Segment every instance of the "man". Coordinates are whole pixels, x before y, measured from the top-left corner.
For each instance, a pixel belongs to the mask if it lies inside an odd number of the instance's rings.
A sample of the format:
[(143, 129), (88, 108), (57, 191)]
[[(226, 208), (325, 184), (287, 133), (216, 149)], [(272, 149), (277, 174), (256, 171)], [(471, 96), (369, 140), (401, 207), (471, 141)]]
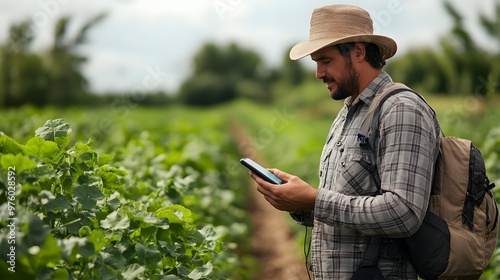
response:
[[(315, 279), (350, 279), (360, 265), (372, 236), (380, 236), (384, 239), (377, 266), (386, 279), (417, 279), (416, 273), (397, 246), (392, 246), (391, 239), (411, 236), (419, 227), (425, 215), (429, 201), (435, 161), (438, 155), (440, 127), (433, 111), (413, 93), (403, 92), (392, 96), (383, 103), (380, 115), (379, 133), (369, 137), (376, 137), (376, 151), (361, 149), (358, 139), (361, 123), (375, 95), (392, 82), (390, 76), (382, 70), (386, 60), (395, 54), (397, 47), (395, 42), (390, 38), (373, 34), (373, 24), (368, 12), (358, 7), (347, 5), (334, 5), (316, 9), (312, 14), (309, 41), (298, 43), (290, 52), (290, 59), (296, 60), (309, 55), (317, 64), (316, 77), (325, 83), (332, 99), (344, 100), (344, 106), (338, 114), (332, 125), (320, 159), (320, 184), (317, 190), (299, 178), (276, 169), (270, 170), (285, 182), (280, 185), (269, 184), (251, 173), (258, 189), (275, 208), (290, 212), (295, 220), (304, 225), (313, 226), (312, 241), (312, 269)], [(381, 194), (377, 195), (377, 185), (373, 177), (379, 174)], [(374, 173), (366, 166), (376, 166)]]

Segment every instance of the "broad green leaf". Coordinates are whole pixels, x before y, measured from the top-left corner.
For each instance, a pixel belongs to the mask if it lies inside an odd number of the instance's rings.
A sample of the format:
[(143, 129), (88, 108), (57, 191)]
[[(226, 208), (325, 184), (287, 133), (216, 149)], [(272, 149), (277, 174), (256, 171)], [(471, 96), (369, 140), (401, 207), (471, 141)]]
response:
[(109, 265), (105, 264), (95, 267), (98, 268), (100, 267), (97, 274), (100, 276), (98, 278), (105, 280), (115, 280), (117, 275), (121, 272), (119, 271), (118, 271)]
[(56, 198), (48, 202), (45, 206), (47, 211), (61, 210), (65, 209), (69, 209), (72, 207), (69, 201), (65, 196), (58, 194), (57, 194)]
[(76, 152), (77, 156), (81, 156), (85, 154), (94, 154), (95, 152), (89, 145), (84, 143), (78, 142), (77, 144), (76, 142), (73, 148)]
[[(139, 210), (135, 211), (130, 211), (128, 216), (129, 216), (131, 220), (138, 221), (140, 222), (140, 227), (143, 228), (148, 228), (157, 226), (160, 227), (164, 229), (168, 229), (169, 228), (169, 224), (167, 220), (165, 219), (160, 219), (156, 217), (153, 213)], [(137, 210), (137, 207), (133, 207), (136, 208)]]
[(194, 269), (187, 277), (191, 279), (196, 280), (209, 276), (212, 273), (213, 267), (212, 263), (208, 262), (202, 267)]
[(97, 252), (101, 251), (102, 248), (106, 245), (108, 241), (104, 235), (100, 230), (93, 230), (87, 240), (90, 242), (92, 242), (96, 251)]
[(176, 242), (173, 244), (169, 244), (163, 241), (160, 241), (159, 244), (161, 244), (162, 248), (166, 249), (170, 255), (171, 256), (175, 258), (176, 258), (182, 254), (183, 253), (178, 252), (178, 250), (182, 250), (183, 248), (180, 244)]
[(98, 169), (104, 173), (114, 173), (120, 176), (124, 176), (128, 175), (128, 172), (124, 170), (113, 166), (105, 165), (106, 166), (102, 166)]
[(85, 163), (86, 168), (91, 167), (97, 165), (97, 155), (93, 149), (87, 144), (83, 143), (76, 143), (73, 149), (75, 150), (76, 154), (76, 161)]
[[(149, 227), (145, 228), (140, 228), (141, 230), (141, 238), (144, 240), (148, 240), (151, 238), (155, 238), (156, 234), (158, 230), (158, 228), (156, 227)], [(161, 227), (163, 227), (162, 225)]]
[(23, 151), (22, 147), (18, 142), (6, 135), (0, 135), (0, 153), (7, 154), (15, 154), (22, 153)]
[(102, 228), (115, 230), (119, 229), (126, 229), (130, 227), (130, 221), (127, 215), (120, 215), (118, 211), (115, 211), (111, 213), (104, 220), (100, 221), (100, 224)]
[(139, 263), (143, 265), (147, 265), (152, 263), (156, 263), (160, 261), (162, 257), (161, 253), (160, 252), (157, 248), (157, 247), (151, 244), (147, 246), (145, 246), (139, 243), (136, 243), (135, 248), (137, 255)]
[(105, 250), (100, 252), (101, 255), (104, 262), (104, 263), (117, 270), (122, 269), (126, 264), (126, 260), (122, 254), (117, 248), (111, 247)]
[(128, 266), (127, 266), (121, 274), (126, 280), (145, 279), (144, 277), (144, 273), (146, 269), (146, 268), (135, 263)]
[(159, 275), (157, 278), (157, 280), (180, 280), (182, 279), (174, 275)]
[(109, 209), (114, 210), (115, 210), (122, 205), (121, 200), (115, 197), (109, 200), (107, 200), (107, 204), (106, 204)]
[(71, 138), (69, 134), (68, 135), (60, 137), (56, 137), (55, 140), (54, 140), (61, 149), (65, 149), (69, 144), (71, 140)]
[(155, 210), (155, 215), (159, 218), (164, 218), (168, 219), (170, 224), (174, 223), (181, 224), (191, 223), (192, 221), (192, 214), (190, 210), (180, 205), (174, 205), (170, 206), (161, 208), (156, 211)]
[[(73, 172), (80, 175), (77, 180), (78, 184), (83, 185), (95, 185), (101, 182), (100, 177), (97, 176), (92, 173), (91, 170), (84, 170), (79, 168), (75, 168), (75, 170), (79, 170), (77, 172)], [(80, 165), (76, 164), (72, 167), (76, 167)]]
[(129, 238), (132, 240), (135, 240), (141, 236), (141, 228), (137, 228), (137, 229), (133, 231), (133, 232), (129, 234)]
[(146, 264), (146, 248), (143, 244), (139, 243), (136, 243), (135, 245), (135, 249), (139, 263), (143, 265)]
[(194, 247), (195, 245), (196, 244), (201, 244), (207, 241), (200, 231), (195, 229), (192, 229), (188, 231), (188, 235), (190, 238), (195, 244), (193, 244)]
[(66, 215), (67, 219), (65, 225), (67, 231), (73, 235), (78, 236), (81, 228), (85, 226), (92, 226), (93, 224), (92, 220), (90, 219), (94, 219), (91, 214), (86, 211), (78, 212), (74, 213), (76, 212), (70, 210)]
[(79, 237), (85, 237), (89, 236), (92, 232), (91, 228), (88, 226), (84, 226), (80, 228), (78, 234), (79, 232)]
[(62, 268), (57, 268), (59, 269), (55, 270), (51, 277), (51, 280), (65, 280), (69, 279), (69, 274), (67, 270), (68, 269)]
[(86, 209), (94, 209), (97, 203), (97, 200), (104, 198), (104, 194), (100, 191), (100, 189), (94, 186), (78, 186), (74, 189), (73, 193), (77, 201), (81, 203), (83, 208)]
[(206, 240), (216, 240), (220, 237), (217, 236), (217, 232), (215, 231), (213, 227), (209, 226), (205, 226), (200, 230), (199, 231)]
[(87, 258), (94, 255), (95, 253), (95, 249), (94, 244), (89, 242), (85, 242), (85, 244), (79, 246), (78, 249), (79, 254), (80, 254), (85, 258)]
[(63, 176), (61, 179), (61, 185), (63, 190), (69, 190), (73, 185), (73, 178), (68, 176)]
[(98, 155), (98, 165), (101, 166), (102, 166), (109, 163), (112, 160), (113, 156), (109, 154), (103, 154), (105, 153)]
[(45, 124), (41, 127), (37, 129), (36, 130), (34, 135), (39, 136), (46, 140), (53, 141), (58, 137), (61, 138), (66, 136), (71, 133), (71, 129), (69, 125), (70, 124), (66, 122), (61, 118), (59, 119), (47, 120)]
[(177, 270), (178, 274), (180, 274), (182, 276), (187, 277), (190, 273), (189, 269), (184, 266), (180, 265), (181, 266), (177, 266)]
[(96, 173), (102, 180), (105, 189), (121, 189), (124, 182), (124, 178), (123, 180), (122, 176), (127, 176), (127, 172), (118, 168), (106, 165), (101, 167), (100, 167)]
[(25, 152), (30, 155), (37, 157), (41, 159), (46, 159), (52, 162), (58, 159), (57, 157), (60, 151), (60, 149), (55, 142), (47, 141), (40, 137), (33, 137), (26, 143), (25, 148)]
[(28, 158), (27, 156), (20, 154), (12, 155), (14, 154), (4, 154), (6, 155), (2, 155), (0, 161), (3, 169), (7, 170), (10, 168), (14, 167), (15, 169), (15, 173), (18, 174), (22, 173), (23, 171), (31, 169), (36, 167), (36, 162)]

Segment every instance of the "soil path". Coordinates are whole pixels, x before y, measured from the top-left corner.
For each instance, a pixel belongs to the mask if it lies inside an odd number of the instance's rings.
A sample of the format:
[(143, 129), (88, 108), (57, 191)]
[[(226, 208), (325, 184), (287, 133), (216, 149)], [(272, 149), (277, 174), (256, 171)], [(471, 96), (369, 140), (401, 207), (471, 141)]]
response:
[[(299, 253), (296, 237), (290, 227), (289, 217), (288, 213), (277, 210), (269, 204), (257, 190), (254, 186), (253, 180), (249, 179), (249, 184), (253, 190), (252, 195), (251, 202), (249, 206), (252, 217), (252, 253), (256, 258), (261, 266), (261, 270), (255, 280), (305, 280), (309, 279), (304, 262)], [(248, 147), (249, 139), (247, 133), (239, 126), (234, 123), (231, 127), (232, 134), (240, 145), (240, 150), (243, 157), (251, 157), (256, 161), (266, 166), (265, 160), (251, 147)], [(244, 142), (245, 147), (241, 147)]]

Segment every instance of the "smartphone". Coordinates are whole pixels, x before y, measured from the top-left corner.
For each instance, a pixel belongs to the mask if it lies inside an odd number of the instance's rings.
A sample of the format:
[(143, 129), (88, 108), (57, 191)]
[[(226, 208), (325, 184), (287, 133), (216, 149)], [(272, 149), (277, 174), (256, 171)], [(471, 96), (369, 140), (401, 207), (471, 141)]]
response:
[(275, 184), (281, 184), (282, 180), (269, 171), (265, 168), (258, 164), (256, 162), (249, 158), (242, 158), (239, 162), (261, 178), (268, 182)]

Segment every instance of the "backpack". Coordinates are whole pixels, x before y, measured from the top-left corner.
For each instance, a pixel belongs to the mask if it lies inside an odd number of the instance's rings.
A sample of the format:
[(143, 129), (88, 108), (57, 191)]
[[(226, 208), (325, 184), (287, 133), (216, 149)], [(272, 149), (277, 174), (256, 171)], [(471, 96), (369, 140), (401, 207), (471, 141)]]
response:
[[(441, 131), (440, 151), (435, 166), (435, 171), (428, 208), (423, 223), (414, 235), (408, 238), (394, 239), (400, 248), (406, 255), (420, 277), (424, 279), (478, 279), (485, 269), (496, 247), (498, 230), (498, 208), (492, 190), (494, 183), (490, 183), (485, 170), (484, 158), (479, 150), (470, 140), (447, 136)], [(395, 83), (386, 87), (383, 92), (375, 97), (362, 124), (360, 144), (363, 149), (375, 150), (375, 140), (379, 123), (379, 113), (382, 103), (389, 97), (400, 92), (412, 92), (417, 95), (425, 102), (424, 98), (403, 84)], [(380, 237), (374, 237), (367, 250), (363, 264), (376, 264), (380, 247), (372, 244), (380, 241)], [(377, 184), (380, 192), (380, 178), (375, 174)]]

